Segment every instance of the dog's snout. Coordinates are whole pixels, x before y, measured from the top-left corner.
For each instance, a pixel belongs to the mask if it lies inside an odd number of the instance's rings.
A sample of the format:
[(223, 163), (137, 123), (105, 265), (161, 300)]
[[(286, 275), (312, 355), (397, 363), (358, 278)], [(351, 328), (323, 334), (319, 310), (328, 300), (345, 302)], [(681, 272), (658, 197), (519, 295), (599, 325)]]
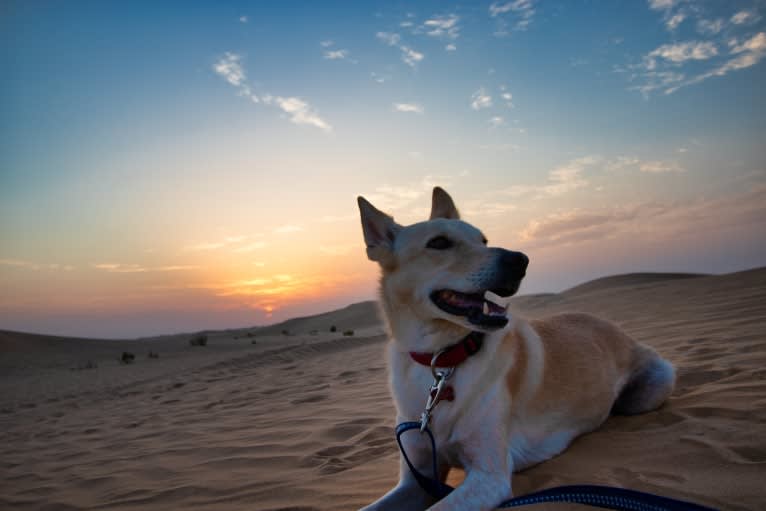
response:
[(524, 276), (529, 262), (529, 258), (525, 254), (518, 252), (503, 250), (500, 257), (500, 264), (502, 267), (515, 273), (520, 277)]

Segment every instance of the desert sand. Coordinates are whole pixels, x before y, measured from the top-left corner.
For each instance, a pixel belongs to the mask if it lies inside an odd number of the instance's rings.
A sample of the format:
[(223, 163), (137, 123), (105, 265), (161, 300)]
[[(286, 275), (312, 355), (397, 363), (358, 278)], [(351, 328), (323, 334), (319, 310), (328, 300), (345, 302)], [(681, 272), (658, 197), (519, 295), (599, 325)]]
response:
[[(387, 385), (384, 355), (385, 336), (372, 302), (271, 327), (208, 333), (207, 346), (189, 346), (189, 334), (131, 341), (70, 339), (0, 331), (0, 509), (315, 510), (356, 509), (385, 493), (396, 481), (398, 453), (393, 436), (394, 416)], [(638, 339), (655, 347), (678, 367), (678, 385), (670, 401), (659, 410), (639, 416), (610, 418), (600, 430), (578, 439), (564, 454), (514, 476), (516, 495), (560, 484), (600, 484), (617, 485), (694, 501), (724, 510), (757, 510), (766, 507), (766, 268), (725, 275), (635, 274), (599, 279), (558, 294), (516, 297), (512, 307), (520, 316), (537, 317), (561, 311), (587, 311), (613, 320)], [(124, 350), (136, 355), (132, 364), (123, 364), (118, 360)], [(575, 506), (553, 505), (534, 509), (586, 509)], [(460, 483), (461, 472), (452, 472), (449, 482)]]

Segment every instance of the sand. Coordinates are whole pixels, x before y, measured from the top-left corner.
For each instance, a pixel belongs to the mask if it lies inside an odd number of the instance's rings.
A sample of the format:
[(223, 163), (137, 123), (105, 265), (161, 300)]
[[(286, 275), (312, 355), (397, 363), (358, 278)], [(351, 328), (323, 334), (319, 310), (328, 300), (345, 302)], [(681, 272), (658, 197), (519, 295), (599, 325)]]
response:
[[(394, 418), (386, 381), (383, 331), (369, 302), (335, 312), (268, 328), (209, 333), (207, 346), (191, 347), (187, 335), (132, 341), (100, 341), (0, 332), (0, 509), (94, 509), (321, 510), (355, 509), (377, 498), (396, 482), (398, 454), (392, 434)], [(597, 280), (556, 295), (520, 296), (511, 305), (520, 315), (535, 317), (566, 310), (591, 312), (613, 320), (637, 338), (653, 346), (677, 365), (680, 379), (670, 402), (659, 410), (636, 417), (611, 417), (600, 430), (580, 438), (562, 455), (514, 476), (516, 494), (560, 484), (588, 483), (617, 485), (695, 501), (725, 510), (763, 510), (766, 495), (766, 268), (726, 275), (633, 274)], [(135, 362), (126, 365), (117, 361), (124, 350), (135, 354)], [(553, 505), (534, 509), (586, 509), (575, 506)], [(451, 483), (460, 483), (460, 471), (450, 474)], [(353, 337), (341, 334), (353, 328)]]

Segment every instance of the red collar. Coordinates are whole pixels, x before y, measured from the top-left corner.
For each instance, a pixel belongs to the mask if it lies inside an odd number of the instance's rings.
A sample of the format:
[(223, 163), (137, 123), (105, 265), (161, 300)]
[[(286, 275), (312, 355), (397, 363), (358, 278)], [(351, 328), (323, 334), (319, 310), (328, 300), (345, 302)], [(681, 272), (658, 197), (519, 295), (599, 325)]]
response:
[[(479, 332), (471, 332), (469, 335), (457, 343), (441, 351), (434, 365), (436, 367), (455, 367), (463, 363), (466, 359), (479, 351), (482, 345), (484, 334)], [(435, 353), (421, 352), (409, 352), (410, 357), (419, 364), (431, 367), (431, 362)]]

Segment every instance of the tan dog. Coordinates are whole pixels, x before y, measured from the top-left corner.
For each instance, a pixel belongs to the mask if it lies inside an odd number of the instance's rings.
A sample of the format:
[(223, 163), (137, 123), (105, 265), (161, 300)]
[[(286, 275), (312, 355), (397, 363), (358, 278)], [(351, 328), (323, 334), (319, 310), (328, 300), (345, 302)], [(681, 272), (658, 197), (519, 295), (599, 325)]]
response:
[[(443, 481), (450, 467), (463, 467), (467, 477), (457, 489), (437, 503), (422, 490), (402, 460), (398, 486), (364, 510), (490, 510), (512, 495), (511, 473), (560, 454), (575, 437), (599, 427), (611, 412), (630, 414), (648, 411), (661, 405), (674, 388), (674, 367), (650, 348), (635, 341), (612, 324), (585, 314), (565, 314), (528, 322), (507, 313), (507, 298), (517, 291), (529, 261), (524, 254), (489, 247), (480, 230), (461, 220), (452, 200), (442, 188), (434, 188), (431, 220), (404, 227), (360, 197), (358, 201), (368, 257), (381, 265), (380, 300), (392, 341), (389, 345), (390, 383), (397, 410), (397, 422), (419, 420), (428, 424), (436, 439), (440, 477)], [(431, 455), (426, 436), (414, 432), (401, 437), (413, 464), (423, 473), (431, 473)], [(423, 412), (435, 375), (440, 375), (440, 395), (432, 394), (430, 415)]]

